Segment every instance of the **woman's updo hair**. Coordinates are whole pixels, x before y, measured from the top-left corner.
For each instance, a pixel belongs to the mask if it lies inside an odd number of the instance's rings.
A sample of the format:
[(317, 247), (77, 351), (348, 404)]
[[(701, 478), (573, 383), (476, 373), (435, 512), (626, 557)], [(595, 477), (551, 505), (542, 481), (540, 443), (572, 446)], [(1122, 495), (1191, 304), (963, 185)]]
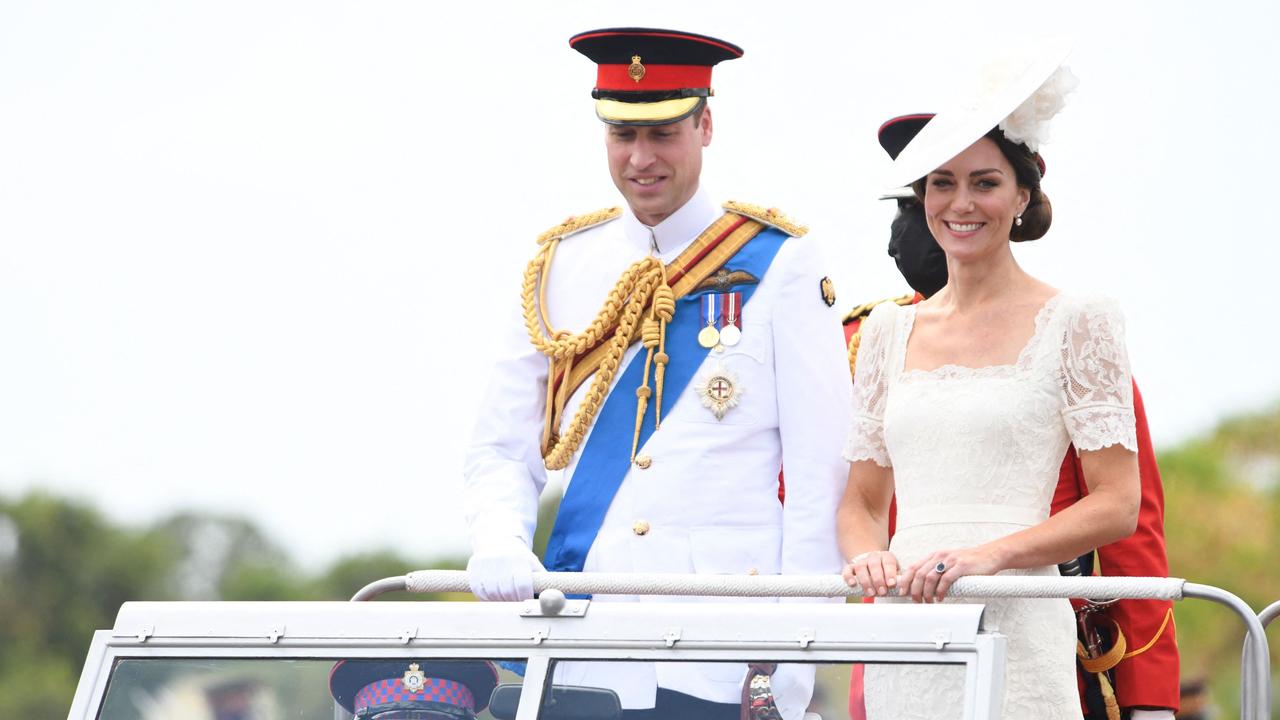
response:
[(1018, 185), (1029, 190), (1030, 196), (1029, 202), (1022, 215), (1022, 225), (1013, 224), (1010, 234), (1010, 240), (1015, 242), (1035, 240), (1044, 236), (1049, 230), (1052, 220), (1052, 207), (1048, 198), (1040, 188), (1042, 175), (1037, 155), (1031, 152), (1025, 144), (1011, 142), (999, 128), (994, 128), (984, 136), (994, 142), (1014, 169)]
[[(1040, 187), (1042, 175), (1037, 155), (1031, 152), (1025, 144), (1011, 142), (999, 128), (994, 128), (983, 137), (993, 141), (1014, 169), (1017, 184), (1030, 192), (1029, 202), (1022, 215), (1022, 224), (1011, 226), (1010, 241), (1017, 242), (1036, 240), (1044, 236), (1049, 230), (1052, 220), (1052, 205)], [(922, 178), (911, 184), (916, 196), (923, 200), (926, 188), (926, 178)]]

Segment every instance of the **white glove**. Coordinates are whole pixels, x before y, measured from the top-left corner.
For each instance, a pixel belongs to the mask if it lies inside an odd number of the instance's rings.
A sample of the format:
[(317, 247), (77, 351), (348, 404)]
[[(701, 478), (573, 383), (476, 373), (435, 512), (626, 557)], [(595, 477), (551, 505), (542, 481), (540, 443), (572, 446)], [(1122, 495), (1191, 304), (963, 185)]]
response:
[(545, 572), (542, 564), (520, 538), (512, 537), (500, 542), (489, 543), (477, 548), (468, 562), (469, 583), (473, 594), (481, 600), (492, 601), (519, 601), (533, 598), (532, 572)]
[(1174, 712), (1170, 709), (1158, 709), (1154, 710), (1142, 709), (1134, 709), (1131, 713), (1130, 720), (1174, 720)]
[(770, 685), (774, 695), (774, 702), (784, 720), (801, 720), (810, 702), (814, 688), (816, 667), (810, 664), (780, 663), (770, 678)]

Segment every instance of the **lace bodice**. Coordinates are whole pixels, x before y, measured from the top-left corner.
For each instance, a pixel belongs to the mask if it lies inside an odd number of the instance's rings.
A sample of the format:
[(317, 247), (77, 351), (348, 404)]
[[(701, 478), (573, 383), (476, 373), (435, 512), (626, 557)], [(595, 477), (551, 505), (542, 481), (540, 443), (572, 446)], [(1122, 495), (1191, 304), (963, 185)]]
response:
[[(943, 479), (950, 493), (988, 502), (1020, 492), (999, 485), (1026, 483), (1028, 479), (1056, 469), (1069, 442), (1079, 450), (1095, 450), (1117, 443), (1136, 451), (1131, 379), (1123, 339), (1123, 319), (1116, 305), (1107, 299), (1057, 294), (1037, 314), (1033, 333), (1015, 363), (977, 368), (949, 365), (932, 370), (903, 371), (906, 345), (915, 320), (915, 308), (886, 303), (876, 308), (863, 326), (854, 392), (854, 417), (844, 456), (852, 461), (869, 459), (894, 470), (900, 507), (912, 490), (911, 476), (928, 468), (928, 485)], [(973, 476), (974, 484), (964, 483), (957, 474)]]
[[(1064, 454), (1071, 443), (1084, 452), (1118, 444), (1137, 450), (1131, 381), (1123, 339), (1123, 320), (1116, 306), (1108, 300), (1059, 294), (1048, 301), (1036, 316), (1033, 333), (1013, 364), (974, 368), (950, 365), (927, 371), (903, 371), (907, 343), (915, 318), (915, 308), (883, 303), (864, 322), (855, 379), (853, 423), (844, 454), (850, 461), (869, 460), (893, 469), (898, 512), (897, 529), (890, 547), (902, 564), (912, 563), (936, 549), (980, 545), (1047, 519)], [(1072, 658), (1074, 635), (1070, 610), (1065, 601), (988, 601), (984, 623), (1001, 628), (1010, 637), (1004, 717), (1079, 718)], [(867, 705), (870, 718), (945, 718), (956, 714), (955, 693), (962, 692), (962, 675), (934, 668), (902, 666), (867, 670)], [(1057, 574), (1054, 567), (1015, 571), (1019, 574)]]

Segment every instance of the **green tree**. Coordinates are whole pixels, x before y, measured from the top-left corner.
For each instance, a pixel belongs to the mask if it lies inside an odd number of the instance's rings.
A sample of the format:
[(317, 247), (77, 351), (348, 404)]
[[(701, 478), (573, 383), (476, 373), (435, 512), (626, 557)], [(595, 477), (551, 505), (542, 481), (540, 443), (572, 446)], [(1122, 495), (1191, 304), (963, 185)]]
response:
[[(338, 560), (310, 582), (308, 592), (314, 599), (335, 600), (347, 600), (359, 590), (372, 581), (384, 578), (404, 575), (412, 571), (426, 568), (439, 569), (465, 569), (465, 559), (447, 558), (421, 563), (411, 562), (390, 551), (381, 551), (351, 555)], [(378, 598), (385, 600), (472, 600), (469, 594), (455, 593), (411, 595), (400, 593), (391, 593)]]
[[(1171, 575), (1230, 590), (1256, 610), (1280, 598), (1280, 574), (1274, 570), (1275, 549), (1280, 543), (1280, 407), (1270, 411), (1233, 417), (1221, 423), (1213, 432), (1158, 454), (1166, 498), (1166, 536)], [(1215, 703), (1229, 716), (1238, 709), (1239, 661), (1244, 632), (1238, 618), (1230, 611), (1215, 604), (1193, 600), (1174, 604), (1184, 678), (1209, 678)], [(1272, 644), (1272, 667), (1280, 667), (1276, 642)]]
[[(253, 523), (238, 517), (182, 512), (139, 530), (114, 525), (86, 503), (34, 493), (13, 502), (0, 496), (0, 648), (0, 705), (8, 716), (32, 720), (65, 719), (94, 630), (112, 627), (121, 603), (133, 600), (345, 600), (370, 581), (423, 567), (389, 552), (367, 552), (338, 559), (315, 576), (305, 573)], [(388, 599), (470, 599), (470, 595), (414, 596), (399, 594)], [(464, 560), (443, 558), (426, 564), (430, 567), (462, 568)]]
[(186, 600), (249, 599), (268, 600), (295, 599), (299, 586), (305, 582), (286, 552), (276, 545), (248, 520), (231, 516), (184, 512), (162, 520), (145, 533), (150, 537), (175, 549), (177, 561), (166, 581), (169, 592), (173, 597)]
[[(65, 718), (88, 644), (95, 629), (111, 627), (120, 604), (129, 599), (167, 599), (166, 582), (178, 558), (173, 548), (140, 534), (113, 527), (94, 508), (37, 492), (13, 503), (0, 498), (0, 515), (6, 528), (7, 550), (0, 558), (0, 657), (0, 707), (27, 719)], [(16, 707), (29, 710), (25, 714), (16, 712)]]

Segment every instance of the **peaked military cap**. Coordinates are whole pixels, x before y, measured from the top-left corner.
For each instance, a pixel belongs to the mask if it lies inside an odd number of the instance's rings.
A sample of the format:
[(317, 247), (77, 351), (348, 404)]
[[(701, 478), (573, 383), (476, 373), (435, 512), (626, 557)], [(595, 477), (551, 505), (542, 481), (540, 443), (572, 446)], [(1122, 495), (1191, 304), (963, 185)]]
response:
[(606, 123), (621, 125), (660, 125), (675, 122), (689, 116), (712, 94), (711, 77), (713, 66), (722, 61), (741, 57), (744, 51), (734, 44), (711, 37), (680, 31), (651, 28), (607, 28), (580, 33), (569, 39), (570, 46), (598, 64), (596, 84), (592, 92), (598, 117)]
[(879, 143), (891, 159), (896, 159), (905, 147), (934, 116), (934, 113), (918, 113), (894, 117), (884, 122), (878, 132)]
[(341, 660), (330, 671), (329, 683), (331, 696), (350, 713), (376, 712), (386, 709), (443, 709), (446, 714), (460, 718), (474, 715), (485, 708), (498, 679), (496, 668), (488, 661), (466, 660), (403, 659), (399, 660)]
[[(895, 160), (906, 146), (935, 115), (931, 113), (918, 113), (894, 117), (884, 122), (878, 132), (879, 143), (892, 160)], [(909, 185), (884, 192), (879, 199), (903, 199), (916, 197), (913, 190)]]

